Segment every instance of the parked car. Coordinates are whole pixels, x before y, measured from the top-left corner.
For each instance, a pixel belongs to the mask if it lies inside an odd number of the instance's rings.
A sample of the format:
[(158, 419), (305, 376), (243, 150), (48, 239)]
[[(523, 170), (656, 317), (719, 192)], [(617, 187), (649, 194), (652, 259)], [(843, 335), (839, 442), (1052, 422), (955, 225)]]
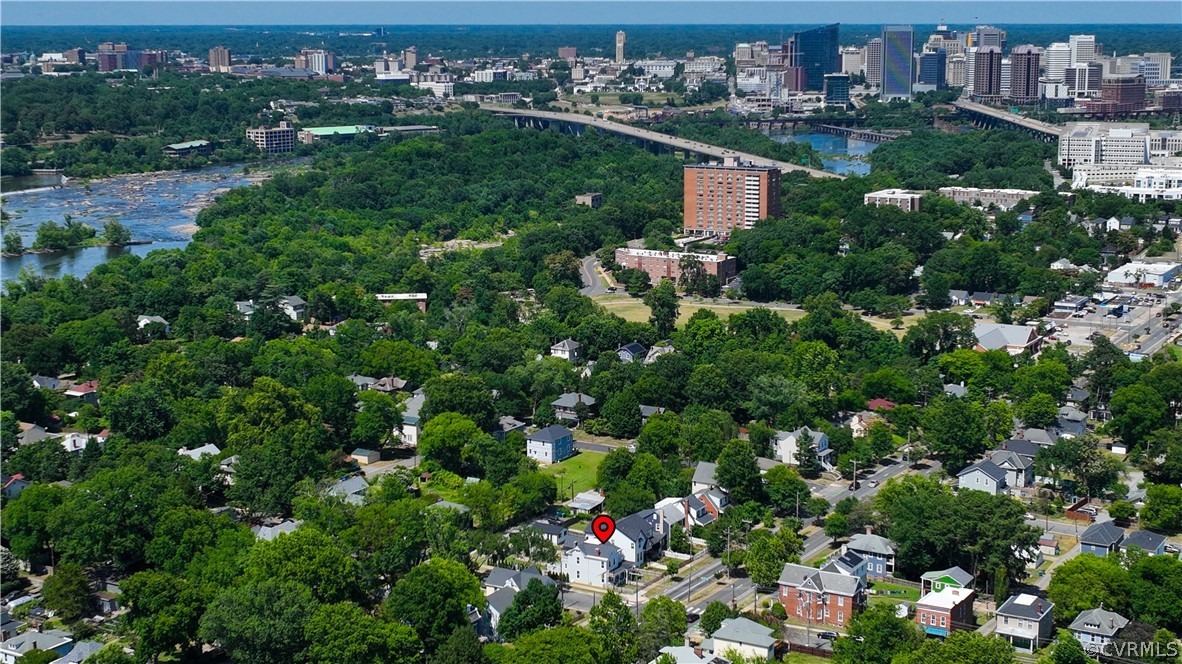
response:
[(824, 631), (817, 634), (819, 638), (832, 641), (837, 639), (839, 635), (833, 631)]

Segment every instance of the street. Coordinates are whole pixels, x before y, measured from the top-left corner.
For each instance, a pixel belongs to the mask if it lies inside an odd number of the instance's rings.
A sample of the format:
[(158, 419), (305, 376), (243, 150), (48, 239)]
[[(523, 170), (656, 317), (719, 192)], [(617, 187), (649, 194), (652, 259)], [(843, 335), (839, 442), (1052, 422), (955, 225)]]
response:
[(584, 286), (580, 291), (581, 295), (592, 296), (606, 294), (608, 291), (598, 273), (598, 259), (593, 255), (582, 258), (580, 269), (581, 276)]

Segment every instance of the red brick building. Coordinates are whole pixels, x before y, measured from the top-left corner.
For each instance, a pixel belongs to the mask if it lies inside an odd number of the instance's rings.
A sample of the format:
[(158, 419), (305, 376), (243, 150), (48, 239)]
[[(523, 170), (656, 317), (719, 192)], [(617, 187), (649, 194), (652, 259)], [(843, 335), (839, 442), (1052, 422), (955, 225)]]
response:
[(683, 224), (685, 233), (693, 235), (729, 236), (734, 229), (750, 229), (761, 219), (780, 216), (780, 170), (773, 166), (758, 166), (727, 157), (722, 164), (686, 164), (684, 171), (684, 209)]
[(691, 256), (698, 259), (707, 273), (718, 277), (721, 285), (725, 285), (737, 275), (737, 266), (735, 258), (721, 252), (715, 253), (671, 252), (626, 248), (617, 248), (615, 255), (615, 262), (624, 267), (642, 270), (648, 274), (653, 285), (659, 284), (664, 277), (677, 283), (680, 277), (682, 260)]
[(779, 580), (780, 591), (778, 596), (790, 619), (801, 620), (817, 625), (826, 625), (842, 628), (848, 625), (854, 614), (862, 610), (866, 603), (866, 586), (861, 577), (834, 572), (828, 572), (802, 565), (787, 563)]
[(940, 591), (926, 593), (915, 605), (915, 621), (928, 634), (943, 637), (948, 636), (952, 630), (975, 628), (973, 612), (974, 591), (966, 588), (943, 587)]

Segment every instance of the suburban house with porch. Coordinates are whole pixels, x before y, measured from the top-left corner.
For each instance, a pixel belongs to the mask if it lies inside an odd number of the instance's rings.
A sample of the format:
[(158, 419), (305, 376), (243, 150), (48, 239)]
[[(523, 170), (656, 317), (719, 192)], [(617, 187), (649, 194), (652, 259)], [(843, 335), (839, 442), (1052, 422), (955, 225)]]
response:
[[(661, 529), (661, 516), (655, 509), (647, 509), (616, 520), (616, 528), (608, 542), (621, 550), (624, 560), (632, 564), (643, 563), (660, 555), (665, 547), (666, 536)], [(585, 535), (589, 538), (593, 536), (590, 523), (585, 530)]]
[(957, 490), (976, 490), (983, 491), (992, 495), (998, 495), (1006, 492), (1007, 487), (1005, 471), (989, 460), (982, 460), (970, 465), (959, 472), (957, 478)]
[(958, 566), (942, 570), (935, 570), (924, 573), (921, 577), (922, 593), (938, 592), (946, 587), (955, 588), (971, 588), (974, 580), (972, 575)]
[(1014, 648), (1032, 653), (1048, 644), (1053, 638), (1054, 632), (1052, 612), (1053, 604), (1046, 599), (1025, 593), (1009, 597), (996, 611), (996, 634), (1010, 642)]
[(842, 552), (854, 551), (867, 560), (867, 573), (870, 578), (885, 578), (893, 575), (895, 568), (895, 560), (897, 552), (897, 546), (889, 539), (872, 533), (868, 527), (866, 533), (862, 533), (852, 536), (842, 548)]
[[(1127, 626), (1130, 621), (1122, 615), (1105, 609), (1101, 607), (1081, 612), (1071, 624), (1069, 628), (1074, 638), (1087, 648), (1089, 646), (1104, 646), (1112, 643), (1120, 630)], [(1091, 650), (1094, 653), (1099, 648)]]
[(1113, 520), (1094, 524), (1085, 530), (1079, 537), (1081, 554), (1091, 554), (1102, 557), (1118, 550), (1125, 536), (1124, 530), (1115, 525)]
[(555, 410), (555, 414), (558, 419), (570, 421), (577, 424), (579, 421), (579, 416), (577, 411), (580, 404), (585, 405), (588, 409), (593, 409), (596, 403), (595, 399), (589, 395), (578, 393), (568, 393), (563, 394), (552, 402), (551, 405)]
[(799, 466), (799, 461), (798, 455), (802, 445), (811, 444), (817, 452), (818, 457), (824, 466), (829, 466), (829, 459), (830, 453), (829, 438), (825, 433), (813, 430), (808, 427), (802, 427), (793, 431), (785, 432), (777, 432), (772, 441), (773, 456), (775, 460), (788, 465)]

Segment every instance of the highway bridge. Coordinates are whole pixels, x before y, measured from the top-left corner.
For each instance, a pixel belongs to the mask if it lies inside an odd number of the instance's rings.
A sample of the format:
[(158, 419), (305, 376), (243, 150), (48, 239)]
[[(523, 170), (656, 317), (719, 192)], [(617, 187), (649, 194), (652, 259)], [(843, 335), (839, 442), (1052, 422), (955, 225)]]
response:
[(1022, 116), (1005, 110), (966, 100), (957, 100), (951, 104), (973, 120), (974, 124), (992, 127), (1000, 123), (1008, 124), (1015, 128), (1026, 131), (1047, 142), (1057, 141), (1060, 137), (1063, 128), (1059, 126), (1050, 124)]
[(732, 157), (761, 166), (775, 166), (783, 172), (798, 171), (817, 177), (844, 179), (844, 176), (805, 166), (763, 157), (673, 136), (597, 117), (573, 113), (564, 113), (511, 108), (491, 105), (481, 105), (481, 109), (512, 118), (518, 127), (529, 127), (543, 129), (554, 127), (562, 131), (580, 135), (588, 128), (609, 132), (625, 137), (646, 147), (659, 147), (684, 152), (687, 156), (694, 155), (721, 160), (725, 157)]

